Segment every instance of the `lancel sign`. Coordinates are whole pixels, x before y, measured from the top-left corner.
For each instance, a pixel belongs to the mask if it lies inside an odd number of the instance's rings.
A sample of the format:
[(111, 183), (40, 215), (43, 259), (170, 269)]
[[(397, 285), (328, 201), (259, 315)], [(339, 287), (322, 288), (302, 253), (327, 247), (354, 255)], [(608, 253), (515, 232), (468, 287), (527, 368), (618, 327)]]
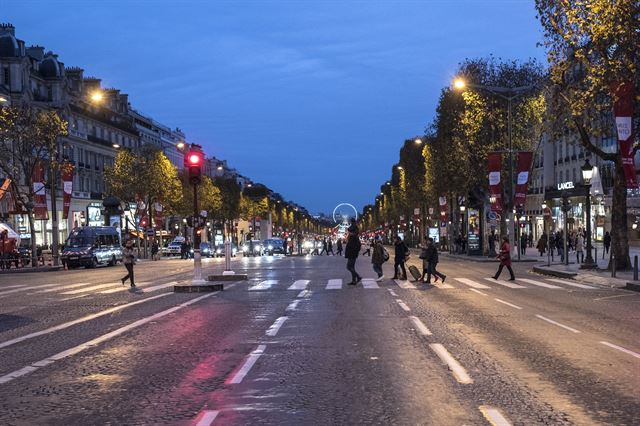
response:
[(562, 190), (573, 189), (574, 187), (574, 183), (572, 181), (559, 183), (558, 182), (557, 187), (558, 190)]

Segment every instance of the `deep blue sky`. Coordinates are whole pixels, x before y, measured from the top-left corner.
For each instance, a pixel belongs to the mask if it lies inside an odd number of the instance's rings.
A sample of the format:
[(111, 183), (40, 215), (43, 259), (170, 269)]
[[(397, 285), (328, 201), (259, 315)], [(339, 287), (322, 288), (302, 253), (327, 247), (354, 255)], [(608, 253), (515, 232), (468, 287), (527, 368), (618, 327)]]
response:
[(30, 1), (0, 0), (0, 21), (14, 23), (18, 37), (30, 44), (39, 44), (57, 53), (66, 66), (83, 66), (87, 75), (102, 78), (105, 86), (118, 88), (129, 94), (135, 108), (172, 127), (182, 127), (190, 141), (203, 145), (207, 153), (227, 160), (242, 173), (316, 212), (330, 212), (339, 202), (350, 202), (359, 207), (371, 201), (389, 174), (403, 140), (420, 134), (431, 120), (441, 88), (449, 83), (458, 63), (468, 57), (498, 56), (507, 59), (545, 58), (542, 49), (535, 46), (541, 37), (532, 0), (512, 1), (189, 1)]

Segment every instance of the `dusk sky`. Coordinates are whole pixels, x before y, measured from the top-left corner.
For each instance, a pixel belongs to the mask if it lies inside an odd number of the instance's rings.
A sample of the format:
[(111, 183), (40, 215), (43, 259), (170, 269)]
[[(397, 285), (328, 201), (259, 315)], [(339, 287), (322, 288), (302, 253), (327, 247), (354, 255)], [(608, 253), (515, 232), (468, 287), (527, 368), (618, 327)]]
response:
[(330, 213), (336, 204), (349, 201), (359, 207), (372, 201), (381, 183), (388, 179), (404, 140), (421, 134), (432, 119), (441, 88), (449, 84), (458, 63), (468, 57), (494, 56), (509, 59), (544, 58), (543, 49), (535, 45), (542, 37), (532, 1), (98, 1), (30, 1), (0, 0), (0, 21), (15, 24), (17, 37), (55, 52), (66, 66), (81, 66), (87, 75), (102, 78), (104, 87), (115, 87), (129, 94), (134, 108), (169, 126), (183, 128), (189, 141), (203, 145), (207, 154), (228, 160), (231, 167), (312, 211)]

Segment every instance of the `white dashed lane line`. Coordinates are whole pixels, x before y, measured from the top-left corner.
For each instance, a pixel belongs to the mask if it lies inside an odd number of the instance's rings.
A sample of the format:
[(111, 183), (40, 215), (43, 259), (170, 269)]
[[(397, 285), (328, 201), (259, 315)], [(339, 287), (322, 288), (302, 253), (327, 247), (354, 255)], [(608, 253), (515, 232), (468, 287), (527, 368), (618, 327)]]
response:
[(436, 354), (449, 368), (452, 372), (457, 381), (462, 384), (469, 384), (473, 383), (473, 379), (469, 376), (466, 370), (462, 366), (447, 350), (442, 344), (433, 343), (428, 345)]
[(284, 323), (288, 318), (287, 316), (283, 316), (276, 319), (276, 320), (269, 328), (265, 333), (268, 336), (272, 337), (276, 336), (279, 330)]
[(511, 424), (500, 411), (496, 408), (489, 406), (480, 406), (479, 409), (487, 421), (493, 426), (511, 426)]
[(194, 426), (208, 426), (212, 425), (219, 413), (219, 411), (215, 410), (204, 410), (197, 416), (194, 422)]
[(296, 310), (297, 307), (301, 300), (299, 299), (297, 299), (293, 301), (287, 306), (286, 311), (291, 311)]
[(620, 346), (604, 341), (602, 341), (598, 342), (604, 345), (620, 351), (630, 355), (637, 358), (640, 358), (640, 354), (624, 348)]
[(424, 336), (428, 336), (432, 335), (432, 333), (427, 327), (420, 319), (415, 316), (410, 316), (409, 318), (413, 323), (416, 328), (417, 331)]
[(541, 315), (536, 314), (535, 316), (540, 319), (557, 326), (565, 329), (574, 333), (580, 333), (580, 331), (578, 330), (562, 324), (556, 321), (550, 319)]
[(393, 290), (392, 289), (388, 289), (388, 292), (394, 297), (398, 297), (397, 293)]
[(401, 308), (405, 311), (409, 312), (410, 310), (410, 309), (402, 300), (398, 299), (396, 299), (396, 301)]
[(256, 349), (249, 354), (246, 358), (240, 369), (227, 380), (226, 384), (238, 384), (242, 382), (244, 378), (248, 373), (260, 357), (263, 355), (267, 345), (259, 345)]
[(516, 305), (500, 299), (496, 298), (494, 300), (498, 302), (516, 309), (520, 310), (524, 309), (523, 308)]

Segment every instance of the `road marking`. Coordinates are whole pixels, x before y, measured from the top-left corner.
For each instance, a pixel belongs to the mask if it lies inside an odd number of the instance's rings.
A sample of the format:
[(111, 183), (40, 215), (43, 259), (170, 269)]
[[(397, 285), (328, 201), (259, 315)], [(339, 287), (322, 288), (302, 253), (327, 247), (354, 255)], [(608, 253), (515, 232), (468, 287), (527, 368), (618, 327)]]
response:
[(284, 323), (288, 318), (287, 316), (283, 316), (276, 319), (276, 320), (269, 328), (265, 333), (268, 336), (272, 337), (276, 336), (279, 330)]
[(198, 415), (194, 421), (195, 426), (210, 426), (215, 420), (219, 413), (219, 411), (215, 410), (204, 410)]
[(291, 311), (296, 310), (297, 306), (301, 300), (299, 299), (297, 299), (293, 301), (287, 306), (286, 311)]
[[(6, 295), (24, 291), (35, 290), (31, 287), (27, 287), (23, 285), (19, 286), (12, 286), (15, 287), (21, 287), (19, 288), (15, 288), (11, 290), (3, 291), (0, 292), (0, 297)], [(57, 284), (53, 284), (41, 285), (37, 286), (40, 288), (46, 288), (50, 287), (59, 286), (58, 282)], [(9, 288), (7, 287), (2, 287), (5, 288)]]
[(242, 366), (231, 378), (227, 380), (227, 384), (238, 384), (242, 382), (244, 378), (248, 373), (257, 361), (259, 357), (263, 355), (267, 345), (259, 345), (257, 349), (251, 352), (246, 358)]
[(4, 286), (0, 287), (0, 288), (5, 289), (17, 288), (22, 287), (26, 287), (26, 285), (10, 285), (8, 286)]
[(307, 298), (311, 295), (311, 291), (309, 290), (302, 290), (297, 296), (297, 298)]
[(398, 296), (393, 290), (389, 288), (388, 290), (391, 295), (395, 297), (399, 297)]
[(342, 279), (330, 279), (325, 289), (328, 290), (334, 290), (341, 289), (342, 287)]
[(455, 280), (460, 282), (473, 288), (482, 289), (490, 289), (490, 287), (486, 285), (478, 283), (469, 279), (463, 278), (454, 278)]
[[(72, 326), (81, 323), (127, 308), (133, 306), (153, 300), (169, 295), (171, 293), (166, 293), (125, 304), (117, 306), (92, 314), (70, 321), (36, 332), (22, 336), (0, 343), (0, 349), (35, 337), (52, 333)], [(79, 296), (84, 298), (85, 295)]]
[[(102, 343), (133, 329), (158, 319), (204, 299), (217, 294), (218, 292), (209, 293), (147, 317), (139, 320), (108, 333), (76, 346), (56, 354), (18, 370), (9, 373), (0, 377), (0, 384), (5, 384), (48, 365), (60, 360), (79, 353)], [(165, 296), (165, 294), (154, 296), (157, 297)], [(137, 303), (143, 302), (139, 300)], [(146, 301), (152, 298), (147, 298)]]
[(483, 296), (487, 296), (487, 294), (480, 291), (476, 289), (472, 288), (469, 289), (469, 290), (479, 294)]
[(600, 341), (599, 343), (618, 350), (628, 354), (637, 358), (640, 358), (640, 353), (637, 353), (619, 346), (605, 341)]
[(630, 294), (624, 294), (609, 296), (592, 299), (595, 301), (606, 300), (616, 298), (633, 296), (637, 296), (639, 294), (637, 293)]
[(592, 286), (584, 284), (572, 282), (571, 281), (552, 278), (545, 278), (549, 281), (550, 281), (571, 286), (584, 289), (597, 289), (597, 287)]
[(407, 280), (394, 280), (394, 281), (400, 288), (405, 289), (416, 289), (416, 286)]
[(429, 346), (437, 355), (449, 368), (452, 372), (457, 381), (462, 384), (469, 384), (473, 383), (473, 381), (466, 371), (454, 357), (447, 351), (445, 347), (441, 344), (433, 343), (435, 344), (429, 344)]
[(525, 288), (527, 287), (523, 286), (510, 282), (502, 280), (495, 280), (492, 278), (484, 278), (487, 280), (509, 288), (518, 289)]
[(496, 298), (493, 300), (496, 300), (498, 302), (514, 308), (517, 309), (522, 310), (523, 308), (500, 299)]
[(363, 288), (370, 289), (375, 289), (380, 288), (374, 279), (364, 278), (366, 279), (362, 279), (362, 282)]
[[(73, 296), (61, 299), (58, 299), (59, 302), (73, 300), (89, 296), (88, 294), (81, 294), (83, 295)], [(51, 298), (50, 298), (47, 300), (55, 300)]]
[(267, 290), (269, 289), (273, 286), (278, 284), (278, 280), (265, 280), (256, 285), (253, 286), (248, 289), (250, 291), (254, 291)]
[(71, 289), (89, 285), (93, 284), (94, 283), (83, 282), (85, 283), (78, 283), (69, 285), (61, 286), (60, 286), (56, 288), (38, 291), (29, 294), (33, 294), (46, 293), (58, 291)]
[(432, 333), (420, 319), (415, 316), (410, 316), (409, 318), (413, 323), (417, 330), (424, 336), (428, 336), (432, 335)]
[(396, 299), (396, 301), (401, 308), (406, 311), (410, 311), (410, 309), (402, 300), (398, 299)]
[(440, 284), (435, 284), (434, 282), (434, 287), (444, 289), (450, 289), (455, 288), (455, 287), (449, 284), (444, 283)]
[(121, 284), (109, 283), (107, 284), (102, 284), (70, 291), (64, 292), (60, 294), (67, 295), (72, 295), (86, 292), (90, 292), (94, 290), (98, 290), (111, 287), (117, 286), (121, 286)]
[(302, 290), (306, 289), (309, 283), (309, 280), (297, 280), (287, 289), (290, 290)]
[(541, 315), (536, 314), (536, 317), (550, 323), (563, 328), (570, 331), (574, 333), (580, 333), (580, 331), (562, 324), (550, 319), (545, 317)]
[(552, 289), (561, 289), (563, 288), (555, 285), (544, 283), (544, 282), (521, 278), (521, 279), (518, 280), (537, 286)]
[(511, 424), (498, 409), (493, 407), (487, 406), (480, 406), (479, 409), (482, 413), (485, 418), (492, 426), (511, 426)]
[[(121, 286), (103, 291), (99, 292), (101, 294), (112, 294), (117, 292), (121, 292), (128, 291), (132, 288), (128, 285), (127, 286), (121, 285)], [(151, 284), (151, 282), (143, 282), (137, 284), (138, 289), (141, 289), (145, 291), (155, 291), (151, 289), (154, 287), (149, 287), (143, 288), (140, 286), (144, 285)], [(177, 282), (171, 282), (167, 284), (173, 285), (177, 284)], [(161, 288), (165, 288), (166, 286), (165, 287), (161, 287)], [(159, 286), (154, 286), (157, 287)]]
[(162, 284), (154, 286), (146, 287), (142, 288), (143, 292), (153, 292), (162, 289), (170, 287), (172, 287), (178, 284), (178, 282), (177, 281), (173, 281), (171, 282)]

